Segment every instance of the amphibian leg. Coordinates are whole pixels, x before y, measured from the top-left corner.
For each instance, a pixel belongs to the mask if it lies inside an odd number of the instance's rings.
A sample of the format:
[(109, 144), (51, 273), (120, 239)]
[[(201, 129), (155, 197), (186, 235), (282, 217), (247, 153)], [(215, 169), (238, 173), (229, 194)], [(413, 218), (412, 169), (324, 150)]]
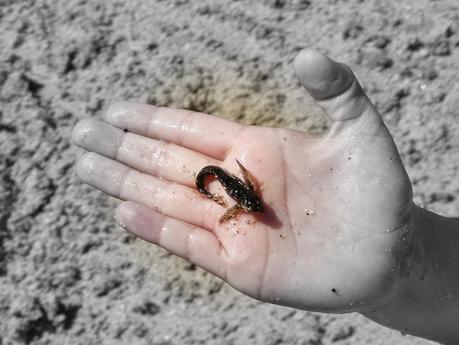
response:
[(210, 194), (209, 192), (209, 198), (210, 198), (219, 204), (224, 206), (228, 205), (226, 203), (226, 201), (223, 196), (221, 196), (214, 194)]
[(251, 173), (236, 159), (236, 161), (241, 171), (245, 182), (248, 187), (252, 190), (254, 190), (255, 183), (255, 179)]
[(230, 219), (236, 215), (241, 209), (241, 208), (242, 207), (237, 204), (226, 210), (226, 212), (220, 217), (219, 222), (220, 223), (222, 223), (229, 219)]

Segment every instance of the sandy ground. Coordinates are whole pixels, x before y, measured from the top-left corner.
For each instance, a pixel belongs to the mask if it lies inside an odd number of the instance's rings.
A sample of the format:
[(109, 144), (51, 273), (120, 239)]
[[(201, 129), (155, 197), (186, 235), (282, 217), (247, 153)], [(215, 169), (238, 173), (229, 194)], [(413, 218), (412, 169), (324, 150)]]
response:
[(378, 107), (393, 135), (414, 185), (415, 202), (444, 215), (459, 215), (459, 76), (459, 1), (296, 0), (230, 1), (145, 0), (117, 1), (61, 0), (0, 0), (0, 344), (145, 344), (156, 345), (189, 344), (403, 344), (431, 344), (379, 326), (358, 315), (330, 315), (300, 311), (258, 302), (237, 292), (200, 269), (116, 229), (112, 214), (117, 201), (80, 183), (73, 167), (81, 152), (70, 143), (71, 128), (80, 118), (99, 117), (110, 103), (117, 100), (133, 100), (194, 109), (252, 124), (306, 129), (318, 133), (328, 126), (320, 111), (311, 102), (292, 75), (291, 61), (301, 47), (314, 47), (351, 66)]

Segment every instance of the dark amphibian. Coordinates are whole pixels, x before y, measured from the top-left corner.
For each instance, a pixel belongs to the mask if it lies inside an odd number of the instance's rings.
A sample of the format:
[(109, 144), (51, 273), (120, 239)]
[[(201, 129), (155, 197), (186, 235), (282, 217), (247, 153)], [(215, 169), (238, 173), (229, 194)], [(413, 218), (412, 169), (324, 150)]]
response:
[(233, 217), (241, 210), (248, 212), (264, 212), (264, 207), (263, 202), (255, 192), (255, 179), (247, 169), (237, 160), (236, 161), (243, 175), (244, 181), (217, 166), (206, 166), (199, 172), (196, 178), (196, 186), (199, 192), (214, 200), (221, 205), (225, 205), (225, 202), (222, 196), (216, 195), (211, 193), (207, 190), (205, 185), (206, 179), (209, 175), (214, 176), (221, 184), (229, 196), (236, 201), (236, 204), (228, 209), (219, 220), (220, 224)]

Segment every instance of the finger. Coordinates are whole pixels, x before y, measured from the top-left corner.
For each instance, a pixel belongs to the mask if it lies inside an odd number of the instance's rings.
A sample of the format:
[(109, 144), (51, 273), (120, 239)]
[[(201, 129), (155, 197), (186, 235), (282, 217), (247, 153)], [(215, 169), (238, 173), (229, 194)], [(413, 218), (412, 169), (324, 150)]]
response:
[(153, 106), (144, 104), (123, 102), (114, 104), (108, 109), (105, 117), (106, 121), (117, 127), (122, 128), (135, 133), (157, 139), (163, 140), (177, 144), (217, 159), (223, 160), (241, 131), (245, 127), (234, 122), (206, 114), (184, 110)]
[[(360, 86), (351, 70), (347, 65), (335, 62), (325, 55), (311, 49), (305, 49), (298, 54), (293, 63), (295, 75), (303, 86), (325, 111), (331, 120), (335, 123), (341, 123), (339, 127), (343, 127), (347, 124), (352, 124), (356, 122), (355, 120), (364, 120), (366, 126), (374, 127), (373, 130), (385, 129), (378, 113)], [(370, 119), (370, 123), (365, 121)]]
[(172, 181), (189, 186), (194, 186), (196, 173), (203, 167), (207, 165), (218, 165), (218, 161), (204, 155), (174, 144), (167, 143), (164, 141), (152, 139), (132, 133), (126, 133), (120, 129), (94, 119), (86, 119), (78, 123), (73, 130), (72, 137), (75, 144), (87, 150), (95, 152), (123, 163), (137, 170)]
[(94, 153), (85, 153), (77, 164), (77, 175), (86, 183), (106, 193), (121, 199), (133, 201), (151, 208), (160, 213), (209, 230), (213, 230), (217, 224), (218, 217), (224, 213), (224, 208), (211, 200), (202, 196), (194, 189), (151, 176), (130, 168), (118, 162)]
[(137, 236), (149, 242), (159, 245), (172, 253), (190, 261), (210, 272), (223, 278), (226, 270), (225, 259), (225, 250), (221, 243), (213, 233), (170, 217), (166, 216), (140, 204), (128, 201), (120, 204), (117, 209), (114, 217), (120, 226)]

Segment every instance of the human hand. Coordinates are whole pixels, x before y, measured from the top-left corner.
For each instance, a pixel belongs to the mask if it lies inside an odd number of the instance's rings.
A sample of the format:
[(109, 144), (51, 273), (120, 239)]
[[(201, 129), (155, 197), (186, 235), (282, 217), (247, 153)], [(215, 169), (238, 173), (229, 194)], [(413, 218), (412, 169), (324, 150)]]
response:
[[(348, 67), (334, 62), (318, 52), (306, 49), (294, 60), (294, 70), (300, 82), (325, 111), (332, 122), (330, 131), (322, 137), (313, 137), (304, 132), (292, 130), (246, 126), (201, 113), (129, 103), (117, 103), (108, 110), (105, 119), (109, 124), (91, 119), (81, 121), (74, 129), (73, 139), (76, 144), (92, 153), (84, 154), (78, 165), (78, 174), (83, 181), (107, 193), (123, 200), (116, 212), (116, 220), (130, 232), (148, 241), (159, 245), (217, 275), (239, 290), (258, 299), (304, 309), (333, 312), (361, 311), (367, 312), (387, 302), (396, 291), (399, 280), (399, 268), (404, 255), (404, 242), (410, 231), (408, 224), (413, 209), (411, 186), (392, 138), (379, 115), (362, 90)], [(195, 188), (195, 174), (206, 165), (219, 165), (234, 174), (239, 174), (236, 158), (256, 177), (260, 185), (260, 194), (267, 208), (263, 214), (242, 213), (227, 222), (219, 223), (218, 219), (225, 211), (224, 207), (198, 193)], [(221, 195), (227, 195), (215, 180), (209, 188)]]

